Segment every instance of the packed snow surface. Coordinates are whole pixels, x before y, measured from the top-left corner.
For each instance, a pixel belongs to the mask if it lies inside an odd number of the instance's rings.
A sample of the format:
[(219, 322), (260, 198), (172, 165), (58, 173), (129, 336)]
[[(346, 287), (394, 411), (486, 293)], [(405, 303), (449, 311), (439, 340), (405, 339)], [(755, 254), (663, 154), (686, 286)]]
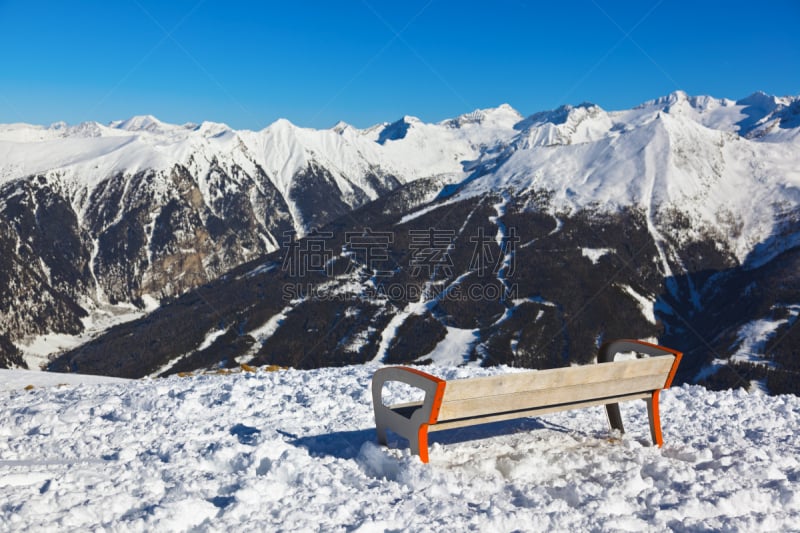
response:
[[(11, 385), (1, 391), (0, 432), (0, 530), (29, 531), (82, 530), (145, 531), (214, 530), (259, 531), (520, 531), (657, 530), (795, 530), (800, 519), (800, 445), (795, 433), (800, 421), (800, 398), (735, 391), (717, 392), (686, 386), (663, 391), (661, 406), (665, 443), (662, 449), (649, 446), (645, 402), (622, 404), (628, 434), (609, 434), (602, 407), (432, 434), (430, 464), (421, 463), (397, 436), (389, 449), (376, 446), (369, 382), (377, 364), (333, 369), (245, 373), (24, 389)], [(427, 369), (447, 379), (515, 371), (507, 368), (437, 368)], [(407, 401), (401, 391), (388, 401)], [(2, 370), (0, 379), (8, 384), (11, 375)]]

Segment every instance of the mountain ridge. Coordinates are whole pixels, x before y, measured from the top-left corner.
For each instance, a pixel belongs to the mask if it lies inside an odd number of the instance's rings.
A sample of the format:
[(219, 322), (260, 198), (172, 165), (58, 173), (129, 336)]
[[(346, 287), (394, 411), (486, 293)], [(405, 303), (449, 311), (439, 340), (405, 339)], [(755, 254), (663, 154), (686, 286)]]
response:
[[(556, 224), (547, 231), (576, 231), (577, 237), (562, 237), (564, 244), (595, 265), (604, 261), (602, 250), (620, 250), (600, 241), (592, 225), (611, 219), (617, 230), (639, 234), (654, 265), (667, 290), (665, 297), (655, 282), (630, 279), (618, 287), (620, 299), (636, 294), (656, 308), (659, 302), (672, 301), (685, 316), (703, 311), (707, 268), (723, 270), (765, 266), (798, 244), (800, 176), (797, 169), (797, 129), (792, 126), (800, 98), (756, 95), (737, 101), (675, 93), (626, 111), (606, 111), (593, 104), (570, 105), (524, 118), (507, 104), (432, 124), (408, 117), (362, 130), (341, 123), (327, 130), (311, 130), (280, 120), (258, 132), (232, 130), (223, 124), (167, 125), (150, 116), (134, 117), (113, 127), (78, 126), (70, 136), (33, 141), (35, 129), (0, 126), (0, 154), (12, 154), (11, 145), (67, 143), (50, 158), (64, 157), (63, 165), (24, 179), (25, 155), (0, 159), (0, 213), (29, 213), (27, 228), (9, 217), (8, 249), (18, 256), (23, 242), (12, 234), (25, 235), (33, 257), (42, 256), (36, 276), (45, 281), (41, 294), (52, 292), (53, 272), (65, 280), (58, 290), (67, 309), (78, 309), (161, 300), (167, 302), (241, 264), (278, 251), (290, 231), (304, 236), (310, 229), (331, 224), (343, 231), (364, 216), (390, 228), (430, 223), (431, 216), (410, 217), (417, 211), (442, 214), (447, 205), (471, 206), (464, 214), (483, 212), (485, 203), (510, 206), (490, 215), (485, 229), (500, 235), (499, 222), (518, 221), (521, 227)], [(53, 267), (39, 220), (56, 208), (64, 210), (71, 230), (55, 241), (74, 242), (77, 255), (62, 269)], [(430, 342), (448, 335), (466, 339), (455, 324), (466, 324), (450, 303), (449, 317), (419, 315), (418, 327), (430, 328)], [(508, 338), (507, 325), (497, 324), (474, 349)], [(54, 314), (68, 316), (69, 332), (86, 331), (79, 313), (63, 311)], [(49, 331), (31, 329), (6, 335), (6, 343)], [(7, 267), (15, 284), (29, 285), (11, 265)], [(544, 233), (524, 241), (533, 248), (546, 241)], [(535, 281), (523, 301), (537, 301)], [(629, 313), (648, 311), (632, 298)], [(392, 310), (370, 328), (385, 328)], [(194, 349), (203, 345), (209, 331), (202, 331)], [(151, 161), (165, 163), (168, 170), (152, 168)], [(14, 302), (16, 292), (7, 290), (5, 302)], [(641, 335), (654, 334), (644, 320)], [(47, 135), (63, 135), (63, 124)], [(82, 136), (107, 131), (108, 137)], [(14, 131), (21, 142), (7, 140)], [(461, 228), (478, 228), (463, 220)]]

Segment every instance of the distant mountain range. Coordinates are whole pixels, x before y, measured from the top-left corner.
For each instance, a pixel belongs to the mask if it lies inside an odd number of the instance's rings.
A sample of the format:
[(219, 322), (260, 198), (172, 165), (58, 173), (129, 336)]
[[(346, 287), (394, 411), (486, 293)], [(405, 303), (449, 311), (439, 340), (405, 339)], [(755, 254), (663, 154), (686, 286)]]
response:
[(411, 117), (361, 130), (341, 123), (328, 130), (303, 129), (282, 119), (259, 132), (233, 130), (222, 124), (168, 125), (148, 116), (104, 125), (0, 125), (0, 360), (6, 366), (49, 364), (50, 369), (138, 376), (244, 363), (267, 363), (308, 368), (377, 360), (518, 365), (543, 368), (590, 361), (601, 339), (622, 336), (652, 338), (688, 352), (678, 378), (714, 386), (761, 386), (775, 392), (797, 390), (800, 301), (800, 97), (774, 97), (759, 93), (738, 101), (675, 93), (629, 110), (609, 112), (588, 103), (524, 117), (506, 105), (430, 125)]

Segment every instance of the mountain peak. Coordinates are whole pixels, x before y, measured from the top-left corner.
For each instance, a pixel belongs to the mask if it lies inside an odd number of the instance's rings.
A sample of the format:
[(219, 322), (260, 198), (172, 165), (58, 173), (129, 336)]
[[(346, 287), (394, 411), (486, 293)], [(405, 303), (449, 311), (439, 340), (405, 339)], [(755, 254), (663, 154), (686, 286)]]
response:
[(298, 127), (289, 120), (282, 117), (277, 119), (272, 123), (264, 129), (274, 131), (290, 131), (296, 129)]
[(402, 118), (385, 126), (380, 133), (377, 142), (382, 145), (389, 141), (399, 140), (404, 138), (412, 125), (421, 122), (418, 118), (406, 115)]
[(688, 100), (689, 98), (688, 94), (684, 91), (679, 89), (670, 93), (667, 97), (668, 100), (672, 102), (676, 102)]
[(737, 101), (737, 104), (764, 110), (774, 110), (780, 103), (777, 98), (762, 91), (756, 91), (750, 95)]
[(646, 101), (634, 108), (637, 109), (643, 109), (651, 107), (659, 107), (664, 109), (689, 100), (690, 98), (686, 92), (682, 90), (676, 90), (665, 96), (658, 97), (658, 98)]
[(553, 110), (537, 112), (521, 121), (516, 127), (523, 130), (531, 127), (548, 123), (555, 125), (561, 125), (571, 121), (580, 121), (587, 117), (596, 115), (603, 111), (601, 107), (595, 104), (588, 102), (584, 102), (575, 106), (569, 104), (565, 104)]
[(340, 120), (331, 128), (331, 130), (336, 132), (337, 133), (342, 134), (346, 131), (354, 128), (349, 124), (345, 122)]
[(205, 137), (213, 137), (218, 138), (229, 135), (233, 133), (231, 129), (227, 124), (209, 121), (203, 121), (200, 125), (193, 128), (193, 130), (201, 133)]
[(522, 119), (522, 115), (506, 102), (497, 107), (482, 109), (477, 109), (471, 112), (463, 114), (453, 119), (446, 120), (440, 123), (451, 127), (460, 127), (466, 124), (481, 124), (487, 121), (491, 121), (495, 122), (502, 121), (510, 121), (515, 123)]
[(164, 131), (165, 124), (152, 115), (148, 114), (146, 115), (137, 115), (122, 121), (112, 121), (109, 125), (109, 127), (122, 130), (131, 131), (145, 131), (154, 133)]

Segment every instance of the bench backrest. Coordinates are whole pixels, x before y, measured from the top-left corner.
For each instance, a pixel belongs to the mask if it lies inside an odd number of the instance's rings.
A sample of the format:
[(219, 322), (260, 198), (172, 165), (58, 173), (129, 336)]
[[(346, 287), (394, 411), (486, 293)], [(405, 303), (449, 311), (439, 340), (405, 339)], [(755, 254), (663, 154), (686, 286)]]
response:
[(675, 355), (656, 357), (545, 370), (448, 381), (446, 385), (438, 418), (439, 422), (532, 408), (574, 403), (592, 399), (611, 397), (658, 390), (664, 388), (675, 360)]

